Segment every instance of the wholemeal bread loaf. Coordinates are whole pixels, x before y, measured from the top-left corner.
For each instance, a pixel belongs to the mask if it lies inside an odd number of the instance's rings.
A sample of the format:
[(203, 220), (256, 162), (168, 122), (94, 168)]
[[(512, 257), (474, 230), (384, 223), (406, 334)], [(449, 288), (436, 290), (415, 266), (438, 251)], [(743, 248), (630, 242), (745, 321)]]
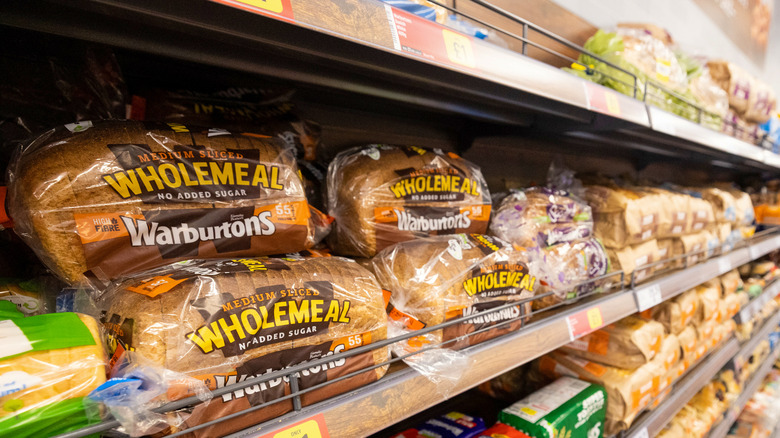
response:
[(180, 125), (117, 121), (104, 121), (60, 128), (47, 132), (25, 147), (11, 170), (9, 207), (16, 224), (16, 230), (55, 273), (68, 282), (77, 282), (86, 271), (103, 280), (184, 259), (246, 256), (295, 252), (312, 246), (314, 233), (303, 188), (292, 154), (273, 139), (252, 134), (233, 135), (224, 131), (201, 130)]
[(515, 245), (528, 248), (535, 246), (546, 247), (560, 243), (566, 243), (591, 237), (593, 233), (593, 221), (590, 207), (585, 202), (574, 197), (563, 191), (540, 187), (534, 187), (512, 193), (504, 198), (491, 219), (490, 231), (494, 235)]
[(428, 235), (460, 233), (484, 233), (487, 229), (491, 206), (491, 200), (486, 183), (478, 167), (454, 154), (413, 147), (373, 145), (367, 147), (350, 149), (339, 154), (328, 167), (328, 213), (336, 219), (334, 231), (329, 242), (337, 254), (368, 257), (393, 244)]
[[(381, 290), (373, 275), (353, 261), (335, 257), (303, 259), (233, 259), (183, 262), (136, 275), (118, 282), (99, 298), (98, 307), (104, 309), (103, 322), (115, 346), (114, 359), (130, 348), (158, 365), (201, 380), (212, 389), (280, 369), (330, 355), (386, 338), (386, 314)], [(290, 391), (289, 382), (272, 381), (246, 390), (237, 390), (207, 404), (197, 406), (186, 423), (191, 426), (277, 398)], [(302, 374), (298, 385), (303, 389), (385, 361), (389, 355), (385, 347), (311, 368)], [(385, 373), (387, 367), (379, 367), (302, 395), (302, 403), (309, 404), (377, 380)], [(204, 436), (234, 431), (290, 410), (292, 401), (287, 400), (255, 412), (251, 419), (244, 416), (197, 432)]]
[[(372, 261), (373, 269), (381, 285), (391, 293), (390, 302), (393, 308), (419, 322), (421, 326), (430, 326), (452, 319), (469, 315), (520, 300), (518, 305), (477, 317), (462, 324), (457, 324), (427, 335), (431, 342), (449, 341), (479, 330), (486, 330), (445, 345), (454, 349), (471, 345), (521, 327), (530, 309), (530, 303), (520, 301), (530, 299), (536, 291), (537, 281), (533, 273), (529, 272), (528, 261), (524, 252), (518, 251), (499, 239), (481, 235), (456, 234), (445, 236), (433, 236), (397, 244), (380, 252)], [(499, 324), (498, 329), (489, 328)]]

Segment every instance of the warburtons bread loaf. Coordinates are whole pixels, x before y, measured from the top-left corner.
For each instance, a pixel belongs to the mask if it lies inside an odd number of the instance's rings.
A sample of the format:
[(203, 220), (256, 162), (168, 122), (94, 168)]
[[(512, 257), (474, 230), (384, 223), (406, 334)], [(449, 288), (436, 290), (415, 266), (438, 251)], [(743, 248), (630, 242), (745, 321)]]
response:
[[(479, 330), (485, 331), (444, 345), (451, 348), (465, 347), (517, 329), (522, 326), (531, 304), (520, 300), (529, 300), (537, 291), (537, 280), (529, 268), (526, 253), (513, 249), (509, 244), (493, 237), (475, 234), (458, 234), (443, 236), (433, 236), (400, 243), (381, 251), (371, 262), (380, 284), (390, 293), (390, 318), (402, 322), (409, 329), (422, 328), (518, 301), (517, 305), (500, 310), (431, 333), (424, 339), (433, 343), (452, 340)], [(494, 329), (490, 328), (502, 324)]]
[(459, 233), (486, 233), (492, 202), (486, 183), (478, 167), (454, 154), (406, 146), (371, 145), (366, 147), (350, 149), (339, 154), (329, 166), (327, 182), (328, 192), (328, 213), (337, 220), (329, 243), (337, 254), (368, 257), (393, 244), (424, 236)]
[(35, 437), (56, 435), (88, 425), (90, 421), (85, 412), (84, 398), (106, 380), (106, 357), (97, 323), (92, 317), (73, 313), (44, 314), (25, 318), (11, 302), (1, 302), (0, 306), (5, 316), (10, 312), (19, 316), (0, 321), (0, 337), (2, 344), (0, 351), (0, 437)]
[(564, 191), (550, 189), (545, 187), (533, 187), (519, 191), (515, 191), (504, 198), (492, 217), (490, 228), (492, 234), (515, 245), (526, 247), (539, 246), (543, 248), (560, 243), (567, 243), (591, 237), (593, 233), (593, 220), (590, 207), (584, 202)]
[(68, 282), (77, 282), (86, 271), (103, 280), (185, 259), (251, 256), (295, 252), (313, 245), (314, 230), (310, 221), (311, 215), (292, 153), (274, 139), (254, 134), (234, 134), (221, 130), (202, 130), (181, 125), (119, 121), (105, 121), (72, 125), (49, 131), (26, 146), (12, 167), (8, 206), (16, 224), (16, 230), (54, 272)]
[[(336, 257), (297, 259), (231, 259), (181, 262), (120, 280), (99, 298), (98, 307), (103, 310), (102, 321), (112, 341), (114, 360), (118, 359), (122, 351), (132, 349), (158, 365), (201, 380), (212, 389), (372, 343), (386, 338), (387, 328), (382, 292), (373, 275), (353, 261)], [(206, 405), (197, 405), (187, 421), (188, 426), (201, 423), (278, 398), (290, 391), (288, 379), (277, 379), (218, 397)], [(389, 357), (386, 347), (315, 366), (300, 374), (299, 387), (305, 389), (384, 361)], [(198, 431), (201, 436), (229, 433), (292, 410), (291, 399), (254, 412), (253, 416), (244, 416)], [(379, 367), (302, 395), (302, 403), (306, 405), (377, 380), (385, 373), (387, 367)]]

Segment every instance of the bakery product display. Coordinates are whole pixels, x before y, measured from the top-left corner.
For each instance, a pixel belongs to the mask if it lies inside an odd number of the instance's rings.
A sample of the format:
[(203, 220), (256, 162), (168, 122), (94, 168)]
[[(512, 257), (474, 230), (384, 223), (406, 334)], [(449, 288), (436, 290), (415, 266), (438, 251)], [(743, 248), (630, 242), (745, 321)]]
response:
[[(451, 319), (470, 315), (514, 302), (518, 304), (424, 335), (427, 340), (435, 344), (447, 340), (446, 347), (457, 348), (475, 344), (499, 335), (513, 331), (522, 326), (531, 307), (530, 300), (538, 290), (538, 280), (529, 269), (527, 255), (497, 238), (475, 234), (457, 234), (422, 238), (397, 244), (380, 252), (372, 261), (372, 268), (383, 288), (389, 291), (392, 308), (405, 315), (404, 319), (416, 321), (412, 326), (405, 322), (407, 328), (431, 326)], [(480, 332), (467, 337), (461, 337), (476, 331)]]
[(9, 210), (16, 223), (15, 231), (31, 246), (50, 269), (67, 282), (74, 283), (82, 279), (85, 272), (101, 281), (185, 259), (267, 255), (300, 251), (314, 244), (314, 229), (304, 191), (292, 154), (275, 140), (259, 135), (203, 130), (175, 124), (156, 124), (122, 121), (104, 121), (54, 129), (40, 136), (25, 147), (12, 167), (9, 191)]
[(335, 226), (329, 242), (337, 254), (368, 257), (393, 244), (428, 235), (460, 233), (486, 233), (491, 210), (491, 200), (487, 185), (479, 168), (453, 153), (407, 146), (371, 145), (342, 151), (331, 163), (328, 170), (328, 213), (335, 218)]
[[(112, 353), (118, 360), (123, 350), (131, 349), (159, 366), (199, 379), (212, 389), (259, 375), (384, 339), (387, 335), (385, 308), (381, 290), (373, 275), (353, 261), (335, 257), (307, 259), (228, 259), (179, 263), (120, 280), (100, 296), (98, 305), (103, 311), (102, 322), (115, 349)], [(278, 398), (290, 391), (290, 382), (279, 379), (236, 391), (195, 408), (185, 424), (192, 426)], [(298, 384), (303, 389), (388, 360), (387, 347), (370, 351), (312, 368), (302, 374)], [(384, 374), (386, 366), (365, 371), (340, 382), (337, 386), (329, 386), (308, 392), (302, 396), (302, 403), (306, 405), (377, 380)], [(255, 412), (252, 418), (242, 417), (197, 431), (197, 435), (208, 436), (216, 431), (239, 430), (257, 422), (259, 418), (271, 418), (293, 409), (289, 399)]]

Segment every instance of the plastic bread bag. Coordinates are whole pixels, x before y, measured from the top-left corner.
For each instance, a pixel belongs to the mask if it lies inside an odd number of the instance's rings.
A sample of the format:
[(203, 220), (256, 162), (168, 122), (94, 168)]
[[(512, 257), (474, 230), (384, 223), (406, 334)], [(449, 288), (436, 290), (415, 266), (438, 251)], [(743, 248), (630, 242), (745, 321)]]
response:
[(202, 403), (208, 403), (211, 398), (211, 393), (205, 384), (200, 380), (156, 366), (133, 351), (126, 351), (110, 372), (113, 377), (92, 391), (89, 395), (90, 399), (103, 404), (114, 419), (122, 425), (117, 430), (133, 437), (145, 436), (160, 433), (176, 432), (190, 414), (186, 410), (164, 413), (158, 413), (152, 410), (161, 406), (168, 400), (169, 393), (183, 390), (196, 395)]
[[(625, 370), (589, 361), (557, 351), (555, 351), (538, 359), (534, 365), (541, 373), (549, 378), (554, 379), (564, 376), (569, 376), (600, 385), (604, 387), (607, 393), (607, 410), (606, 414), (607, 422), (616, 425), (622, 421), (629, 422), (634, 418), (637, 413), (647, 406), (654, 395), (657, 387), (654, 383), (654, 377), (661, 372), (655, 365), (650, 367), (644, 366), (632, 371)], [(615, 431), (604, 431), (609, 434)]]
[(490, 230), (492, 234), (517, 246), (526, 247), (538, 246), (546, 247), (559, 243), (567, 243), (591, 237), (593, 233), (593, 221), (590, 207), (584, 202), (563, 191), (540, 187), (534, 187), (523, 190), (514, 191), (503, 199), (493, 215), (490, 225)]
[(736, 110), (739, 114), (743, 114), (748, 108), (749, 102), (755, 83), (753, 77), (734, 64), (721, 60), (712, 60), (707, 63), (712, 78), (728, 95), (730, 107)]
[(655, 240), (651, 240), (640, 244), (631, 246), (620, 249), (608, 249), (607, 252), (610, 262), (611, 269), (616, 270), (621, 270), (625, 273), (624, 280), (626, 284), (643, 282), (651, 277), (657, 269), (657, 265), (652, 265), (660, 259), (660, 257), (657, 244)]
[(73, 284), (87, 276), (104, 282), (122, 275), (190, 258), (239, 257), (300, 251), (313, 245), (315, 231), (294, 158), (288, 149), (269, 138), (252, 134), (232, 134), (219, 130), (201, 130), (180, 125), (119, 121), (104, 121), (78, 124), (54, 129), (37, 138), (23, 149), (10, 170), (9, 209), (17, 224), (15, 230), (35, 251), (48, 267), (65, 281)]
[[(729, 100), (728, 95), (725, 90), (718, 85), (712, 77), (708, 67), (704, 67), (699, 74), (690, 80), (689, 85), (689, 89), (692, 93), (707, 111), (721, 118), (725, 117), (729, 107)], [(719, 130), (720, 125), (716, 126)]]
[(664, 302), (652, 308), (652, 318), (662, 324), (668, 333), (675, 334), (681, 333), (696, 317), (699, 307), (699, 297), (695, 290), (691, 289), (670, 300)]
[(625, 369), (636, 369), (654, 358), (661, 348), (664, 337), (664, 326), (657, 322), (644, 320), (637, 316), (629, 316), (561, 347), (559, 350), (571, 355), (603, 364)]
[(0, 353), (0, 436), (29, 437), (52, 436), (71, 431), (100, 421), (99, 407), (85, 399), (87, 395), (106, 380), (106, 359), (98, 323), (89, 316), (73, 313), (61, 313), (24, 317), (10, 301), (0, 301), (0, 337), (3, 347)]
[(736, 202), (734, 198), (729, 192), (715, 188), (707, 188), (699, 190), (702, 195), (703, 199), (711, 203), (715, 216), (716, 221), (719, 223), (729, 223), (736, 224), (737, 222)]
[(606, 250), (598, 239), (593, 238), (569, 243), (557, 244), (547, 248), (533, 247), (528, 249), (528, 255), (532, 262), (538, 276), (539, 284), (537, 295), (551, 294), (534, 300), (533, 305), (534, 309), (538, 310), (564, 302), (572, 301), (584, 294), (602, 290), (610, 287), (613, 279), (609, 277), (594, 281), (590, 281), (604, 276), (613, 270)]
[(0, 278), (0, 300), (12, 302), (16, 305), (18, 310), (26, 316), (33, 315), (38, 315), (46, 313), (53, 313), (55, 310), (54, 305), (57, 292), (61, 291), (62, 283), (52, 276), (38, 276), (27, 280), (20, 279), (4, 278)]
[(640, 29), (618, 28), (617, 32), (623, 39), (624, 48), (622, 55), (627, 61), (636, 66), (650, 79), (663, 85), (679, 91), (687, 90), (687, 75), (674, 53), (665, 43)]
[[(351, 260), (335, 257), (297, 259), (251, 258), (184, 261), (117, 280), (98, 299), (97, 306), (102, 312), (101, 321), (107, 331), (114, 363), (126, 351), (133, 350), (148, 360), (149, 364), (200, 380), (211, 390), (316, 360), (386, 339), (387, 319), (380, 286), (370, 272)], [(386, 346), (304, 368), (297, 374), (298, 388), (311, 390), (301, 395), (302, 405), (308, 405), (375, 381), (384, 375), (389, 354)], [(291, 390), (290, 377), (279, 377), (230, 392), (215, 398), (207, 405), (196, 405), (182, 427), (187, 428), (277, 399)], [(210, 436), (236, 431), (293, 410), (293, 402), (288, 399), (259, 409), (250, 416), (241, 416), (194, 431), (191, 436)], [(353, 373), (335, 385), (316, 386)], [(175, 400), (192, 394), (181, 391), (170, 398)]]
[(614, 186), (597, 185), (586, 187), (585, 194), (586, 200), (592, 209), (594, 218), (594, 232), (607, 248), (619, 248), (643, 242), (657, 237), (660, 217), (661, 204), (659, 195), (646, 191), (639, 191)]
[(745, 119), (751, 122), (762, 124), (768, 121), (775, 112), (777, 103), (775, 94), (772, 88), (767, 84), (758, 80), (754, 80), (753, 85), (754, 85), (748, 101), (747, 109), (744, 115)]
[(346, 150), (337, 155), (329, 166), (327, 182), (328, 192), (328, 214), (335, 218), (335, 226), (328, 242), (337, 254), (370, 257), (392, 244), (426, 236), (460, 233), (486, 233), (491, 210), (491, 198), (485, 181), (479, 168), (455, 154), (409, 146), (370, 145)]
[(400, 243), (384, 250), (372, 259), (372, 267), (380, 284), (389, 292), (389, 316), (392, 327), (398, 327), (405, 332), (442, 323), (456, 318), (465, 317), (497, 307), (518, 303), (496, 311), (410, 339), (405, 345), (413, 348), (428, 344), (436, 345), (444, 342), (444, 348), (460, 349), (518, 329), (523, 326), (531, 309), (530, 299), (537, 293), (537, 279), (534, 272), (529, 270), (528, 255), (524, 252), (513, 249), (508, 243), (493, 237), (475, 234), (457, 234), (444, 236), (434, 236)]

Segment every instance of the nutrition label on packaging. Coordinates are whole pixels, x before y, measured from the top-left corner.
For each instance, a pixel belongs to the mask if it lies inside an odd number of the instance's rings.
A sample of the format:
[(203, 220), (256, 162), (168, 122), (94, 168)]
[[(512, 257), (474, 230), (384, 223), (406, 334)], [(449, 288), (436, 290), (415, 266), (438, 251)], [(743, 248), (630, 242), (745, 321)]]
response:
[(573, 378), (563, 377), (554, 382), (506, 409), (506, 412), (519, 417), (534, 424), (545, 416), (573, 398), (582, 391), (591, 385), (590, 384)]

